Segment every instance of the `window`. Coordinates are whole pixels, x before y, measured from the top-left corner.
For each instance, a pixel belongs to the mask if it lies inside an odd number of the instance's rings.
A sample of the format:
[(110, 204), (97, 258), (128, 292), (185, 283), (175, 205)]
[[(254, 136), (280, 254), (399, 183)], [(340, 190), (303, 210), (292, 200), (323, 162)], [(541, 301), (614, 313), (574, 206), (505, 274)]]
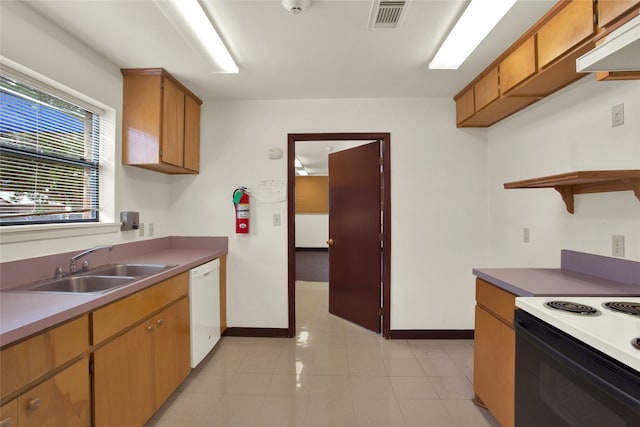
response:
[(99, 219), (99, 194), (101, 130), (101, 110), (76, 99), (72, 96), (3, 67), (0, 71), (0, 225), (95, 222)]

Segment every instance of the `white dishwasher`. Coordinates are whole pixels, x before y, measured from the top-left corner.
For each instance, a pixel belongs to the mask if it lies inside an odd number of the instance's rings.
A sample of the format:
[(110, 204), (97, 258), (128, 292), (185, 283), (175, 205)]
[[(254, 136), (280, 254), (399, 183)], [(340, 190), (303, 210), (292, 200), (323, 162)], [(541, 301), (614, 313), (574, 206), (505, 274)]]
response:
[(189, 298), (191, 323), (190, 328), (191, 367), (195, 368), (211, 350), (220, 338), (220, 288), (219, 273), (220, 261), (216, 259), (190, 270)]

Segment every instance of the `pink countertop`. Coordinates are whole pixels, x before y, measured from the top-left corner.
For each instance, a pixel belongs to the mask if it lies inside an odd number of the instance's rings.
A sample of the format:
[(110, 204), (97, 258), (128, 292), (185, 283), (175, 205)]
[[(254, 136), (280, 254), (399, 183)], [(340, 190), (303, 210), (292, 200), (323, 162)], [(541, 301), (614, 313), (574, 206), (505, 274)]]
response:
[[(50, 278), (57, 262), (62, 259), (67, 261), (70, 254), (65, 254), (4, 263), (0, 265), (2, 288), (0, 295), (0, 348), (48, 328), (83, 314), (202, 264), (227, 254), (227, 237), (171, 237), (129, 244), (115, 245), (113, 251), (100, 251), (88, 256), (93, 258), (91, 267), (112, 263), (147, 263), (176, 265), (172, 268), (102, 294), (69, 294), (22, 292), (10, 291), (15, 286), (44, 278)], [(34, 271), (40, 269), (44, 272)]]
[(561, 268), (557, 269), (531, 268), (481, 268), (473, 270), (473, 274), (484, 280), (502, 288), (519, 297), (544, 296), (640, 296), (640, 262), (585, 253), (568, 250), (561, 250)]
[(625, 284), (580, 273), (559, 269), (517, 268), (496, 268), (494, 269), (474, 269), (473, 273), (478, 277), (500, 287), (517, 296), (613, 296), (640, 296), (640, 286)]

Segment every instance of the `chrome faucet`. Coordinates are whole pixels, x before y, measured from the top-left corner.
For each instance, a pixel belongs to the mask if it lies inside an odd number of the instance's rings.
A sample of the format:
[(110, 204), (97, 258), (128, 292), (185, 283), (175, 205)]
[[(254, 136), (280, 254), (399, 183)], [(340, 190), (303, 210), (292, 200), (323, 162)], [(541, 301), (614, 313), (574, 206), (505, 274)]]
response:
[[(70, 260), (70, 264), (69, 273), (72, 274), (76, 272), (76, 261), (81, 258), (89, 254), (98, 250), (107, 249), (110, 251), (112, 250), (112, 245), (99, 245), (84, 251), (74, 256)], [(85, 260), (83, 264), (83, 269), (88, 269), (89, 265), (88, 261)]]

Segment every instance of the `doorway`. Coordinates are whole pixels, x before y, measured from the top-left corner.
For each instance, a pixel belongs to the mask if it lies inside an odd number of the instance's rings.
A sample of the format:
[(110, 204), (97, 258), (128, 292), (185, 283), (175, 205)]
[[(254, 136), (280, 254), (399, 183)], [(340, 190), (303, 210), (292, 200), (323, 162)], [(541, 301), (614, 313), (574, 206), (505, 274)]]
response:
[(296, 321), (295, 305), (296, 300), (295, 277), (296, 252), (295, 237), (295, 163), (296, 143), (302, 143), (312, 141), (363, 141), (363, 143), (374, 141), (380, 141), (381, 175), (381, 202), (382, 231), (380, 241), (382, 250), (381, 263), (381, 332), (384, 338), (390, 339), (390, 271), (391, 249), (391, 215), (390, 160), (390, 133), (314, 133), (312, 134), (288, 134), (288, 149), (287, 168), (288, 184), (287, 193), (288, 233), (288, 336), (295, 337)]

